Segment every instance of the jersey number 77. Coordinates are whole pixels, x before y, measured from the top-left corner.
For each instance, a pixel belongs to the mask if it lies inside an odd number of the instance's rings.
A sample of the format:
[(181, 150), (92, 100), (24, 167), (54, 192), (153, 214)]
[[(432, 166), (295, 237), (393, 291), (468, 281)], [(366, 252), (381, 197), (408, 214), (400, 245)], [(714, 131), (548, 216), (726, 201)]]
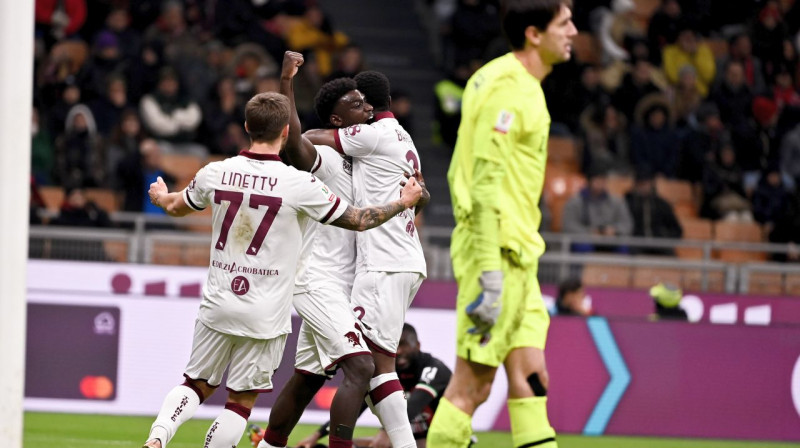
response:
[[(246, 253), (249, 255), (257, 255), (264, 240), (282, 204), (282, 198), (278, 197), (254, 194), (250, 194), (249, 207), (257, 210), (262, 205), (268, 207), (249, 245)], [(240, 207), (244, 199), (244, 193), (235, 191), (215, 190), (214, 197), (214, 202), (219, 205), (223, 201), (227, 201), (230, 203), (224, 217), (222, 226), (216, 243), (214, 247), (218, 250), (224, 250), (227, 241), (229, 230)]]

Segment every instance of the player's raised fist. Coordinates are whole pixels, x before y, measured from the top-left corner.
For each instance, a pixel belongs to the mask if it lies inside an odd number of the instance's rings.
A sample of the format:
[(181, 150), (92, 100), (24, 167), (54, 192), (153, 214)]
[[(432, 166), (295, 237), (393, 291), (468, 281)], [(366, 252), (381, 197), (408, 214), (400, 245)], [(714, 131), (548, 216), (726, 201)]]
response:
[(161, 176), (158, 176), (156, 182), (151, 183), (148, 193), (152, 204), (157, 206), (159, 205), (157, 199), (162, 194), (166, 194), (168, 191), (167, 185), (166, 185)]
[(304, 62), (303, 55), (297, 52), (289, 51), (285, 51), (284, 58), (282, 66), (281, 77), (285, 79), (290, 79), (294, 77), (297, 73), (299, 68)]

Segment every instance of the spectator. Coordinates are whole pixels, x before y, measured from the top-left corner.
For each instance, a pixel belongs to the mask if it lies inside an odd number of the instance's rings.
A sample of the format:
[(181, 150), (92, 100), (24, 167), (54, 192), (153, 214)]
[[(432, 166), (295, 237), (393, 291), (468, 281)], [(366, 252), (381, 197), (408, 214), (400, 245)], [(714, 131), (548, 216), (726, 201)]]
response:
[(128, 76), (129, 92), (129, 100), (133, 103), (138, 103), (144, 95), (153, 92), (158, 84), (159, 77), (159, 73), (163, 64), (163, 46), (158, 42), (145, 42), (142, 47), (139, 57), (135, 58), (130, 64)]
[(81, 103), (81, 91), (73, 79), (70, 79), (59, 87), (60, 93), (59, 98), (54, 105), (48, 109), (48, 125), (51, 135), (58, 137), (64, 133), (66, 120), (69, 113), (75, 106)]
[(164, 56), (167, 63), (175, 69), (182, 79), (191, 79), (194, 71), (205, 57), (203, 47), (199, 39), (198, 33), (193, 32), (186, 20), (184, 5), (180, 0), (167, 0), (162, 3), (159, 18), (144, 32), (144, 41), (149, 42), (157, 42), (164, 50)]
[[(562, 218), (564, 232), (581, 235), (612, 236), (630, 236), (633, 229), (633, 220), (624, 200), (609, 193), (606, 186), (607, 175), (605, 171), (598, 169), (587, 176), (588, 186), (569, 199), (564, 208)], [(577, 252), (590, 252), (596, 249), (594, 245), (590, 243), (573, 244), (573, 250)], [(627, 252), (627, 248), (619, 247), (618, 251)]]
[(215, 154), (236, 155), (242, 148), (231, 145), (227, 135), (227, 127), (232, 124), (239, 126), (244, 122), (244, 117), (241, 112), (243, 108), (239, 102), (233, 78), (225, 77), (218, 82), (216, 92), (211, 101), (204, 107), (203, 122), (201, 130), (202, 140), (208, 144), (211, 152)]
[(191, 101), (183, 95), (177, 73), (168, 66), (161, 70), (157, 89), (154, 93), (145, 95), (140, 102), (140, 112), (143, 123), (150, 134), (159, 140), (159, 144), (165, 152), (174, 153), (190, 154), (202, 158), (207, 157), (207, 148), (192, 142), (202, 119), (202, 112), (197, 103)]
[(650, 288), (649, 292), (650, 296), (654, 301), (655, 313), (651, 316), (651, 320), (657, 320), (664, 319), (688, 321), (687, 313), (679, 306), (683, 295), (682, 290), (676, 286), (668, 283), (660, 283)]
[[(133, 154), (139, 153), (139, 144), (144, 139), (145, 135), (136, 109), (128, 108), (123, 111), (120, 119), (116, 124), (105, 146), (106, 160), (106, 172), (111, 173), (115, 173), (121, 161)], [(120, 178), (115, 175), (110, 178), (111, 187), (120, 190), (124, 187), (120, 184)]]
[(245, 43), (236, 47), (230, 66), (228, 70), (229, 74), (235, 78), (235, 85), (238, 95), (243, 99), (249, 98), (255, 93), (257, 84), (259, 79), (265, 77), (274, 75), (277, 70), (277, 66), (267, 53), (263, 49), (252, 43)]
[(727, 143), (723, 145), (719, 154), (712, 163), (707, 163), (704, 168), (703, 183), (703, 198), (700, 215), (710, 219), (722, 219), (730, 221), (737, 221), (752, 222), (751, 206), (744, 190), (742, 169), (736, 164), (736, 156), (731, 144)]
[(745, 81), (745, 75), (744, 68), (741, 62), (732, 59), (725, 67), (724, 78), (712, 94), (711, 98), (717, 105), (720, 111), (722, 121), (730, 126), (734, 134), (747, 134), (750, 125), (753, 94)]
[(679, 158), (678, 177), (698, 185), (702, 181), (704, 166), (712, 160), (720, 150), (723, 141), (728, 140), (729, 136), (720, 118), (718, 107), (714, 103), (707, 102), (700, 105), (696, 114), (697, 123), (682, 141)]
[(560, 316), (589, 316), (593, 314), (589, 303), (585, 294), (581, 280), (575, 277), (571, 277), (561, 282), (559, 286), (556, 301), (556, 314)]
[(104, 94), (92, 101), (89, 105), (97, 122), (98, 132), (104, 137), (108, 137), (113, 129), (120, 120), (123, 110), (131, 106), (128, 100), (126, 83), (125, 78), (118, 74), (114, 74), (105, 80), (104, 84), (106, 87)]
[(138, 152), (129, 155), (121, 161), (117, 169), (117, 176), (123, 188), (124, 194), (123, 211), (152, 213), (158, 215), (165, 215), (164, 211), (151, 204), (147, 192), (151, 183), (156, 181), (159, 175), (170, 185), (174, 180), (161, 169), (161, 149), (155, 140), (147, 138), (141, 141)]
[(360, 72), (366, 69), (363, 54), (361, 47), (353, 43), (349, 43), (342, 48), (336, 55), (335, 60), (336, 61), (333, 72), (328, 76), (327, 80), (330, 80), (342, 77), (347, 77), (352, 78)]
[(669, 178), (676, 178), (679, 153), (679, 136), (672, 126), (669, 105), (665, 97), (659, 94), (654, 94), (641, 100), (636, 111), (636, 123), (631, 128), (631, 153), (634, 166), (637, 171), (642, 170)]
[(697, 87), (697, 75), (695, 70), (691, 65), (686, 65), (679, 71), (679, 80), (672, 92), (672, 108), (674, 112), (676, 125), (680, 128), (688, 127), (691, 122), (696, 119), (696, 112), (703, 99)]
[(729, 52), (727, 56), (722, 58), (718, 61), (718, 73), (724, 73), (729, 62), (736, 61), (742, 65), (744, 74), (744, 80), (750, 91), (756, 94), (760, 94), (765, 92), (767, 86), (764, 78), (762, 61), (752, 53), (752, 43), (750, 37), (745, 33), (739, 33), (730, 38), (729, 43)]
[[(99, 228), (111, 228), (112, 224), (107, 212), (102, 209), (94, 202), (86, 198), (83, 188), (79, 186), (68, 186), (65, 190), (65, 198), (57, 217), (50, 221), (50, 225), (76, 227)], [(56, 259), (102, 261), (110, 261), (105, 251), (102, 241), (96, 240), (81, 241), (77, 246), (74, 241), (62, 239), (52, 239), (50, 249), (50, 257)]]
[(53, 140), (46, 126), (42, 126), (41, 119), (38, 106), (34, 106), (32, 112), (31, 135), (32, 133), (31, 152), (31, 158), (32, 178), (38, 185), (50, 185), (52, 182), (52, 173), (54, 166), (54, 155)]
[(800, 122), (795, 127), (785, 134), (782, 140), (780, 150), (780, 168), (784, 175), (784, 180), (788, 183), (790, 188), (794, 190), (800, 190), (797, 186), (800, 182)]
[(676, 41), (682, 24), (681, 6), (677, 0), (665, 0), (651, 18), (648, 24), (647, 39), (651, 46), (650, 54), (655, 64), (661, 64), (661, 55), (664, 47)]
[(95, 39), (93, 50), (93, 57), (86, 63), (81, 81), (81, 86), (85, 99), (92, 100), (104, 96), (110, 83), (110, 78), (114, 73), (122, 72), (124, 67), (122, 62), (118, 39), (115, 34), (109, 31), (101, 31)]
[(597, 104), (587, 107), (581, 115), (580, 121), (583, 132), (583, 165), (584, 173), (604, 167), (610, 167), (614, 171), (621, 174), (629, 174), (631, 170), (629, 150), (630, 146), (625, 117), (621, 114), (610, 104)]
[(713, 53), (708, 45), (699, 41), (698, 33), (690, 24), (684, 23), (678, 35), (676, 43), (668, 45), (663, 49), (663, 66), (667, 79), (673, 85), (677, 85), (681, 68), (685, 65), (693, 66), (697, 74), (697, 89), (703, 97), (707, 96), (716, 71)]
[(771, 0), (766, 2), (764, 6), (758, 14), (758, 18), (751, 31), (754, 54), (760, 58), (764, 64), (764, 71), (768, 79), (771, 79), (777, 66), (783, 59), (783, 42), (788, 36), (785, 24), (783, 23), (780, 10), (776, 1)]
[(455, 12), (451, 18), (450, 27), (450, 35), (454, 48), (454, 64), (457, 65), (484, 58), (484, 53), (492, 41), (500, 34), (498, 12), (496, 4), (490, 1), (482, 0), (459, 0)]
[[(645, 171), (637, 171), (634, 188), (626, 194), (625, 198), (633, 220), (633, 236), (656, 238), (667, 238), (678, 239), (682, 237), (683, 232), (671, 205), (656, 193), (652, 174)], [(674, 255), (674, 251), (670, 249), (659, 249), (642, 249), (642, 253)]]
[(772, 93), (779, 109), (786, 107), (800, 107), (800, 94), (795, 86), (792, 72), (787, 64), (781, 64), (777, 69), (775, 75), (775, 82)]
[(65, 123), (65, 133), (58, 137), (56, 141), (56, 176), (60, 184), (79, 187), (98, 186), (102, 185), (105, 176), (104, 167), (104, 157), (93, 115), (88, 107), (82, 104), (78, 104), (69, 111)]
[(390, 112), (392, 112), (399, 123), (409, 134), (414, 134), (413, 125), (413, 104), (410, 95), (401, 90), (396, 90), (391, 93), (391, 99)]
[(795, 191), (788, 199), (787, 203), (782, 212), (780, 218), (776, 220), (775, 225), (769, 235), (769, 241), (775, 243), (788, 244), (789, 248), (788, 253), (777, 253), (773, 255), (773, 260), (783, 262), (787, 261), (796, 262), (800, 261), (800, 232), (796, 231), (800, 228), (800, 191)]
[(106, 29), (114, 35), (117, 39), (120, 56), (124, 61), (129, 62), (137, 58), (141, 52), (142, 39), (141, 35), (135, 30), (130, 27), (131, 21), (131, 17), (129, 12), (126, 8), (120, 7), (116, 7), (110, 11), (105, 20)]
[(454, 149), (459, 125), (461, 118), (461, 104), (462, 98), (467, 81), (474, 72), (474, 67), (470, 64), (459, 64), (455, 68), (447, 77), (436, 83), (434, 90), (436, 96), (435, 115), (439, 135), (443, 141), (451, 151)]
[(55, 42), (76, 34), (82, 27), (86, 19), (87, 9), (85, 0), (37, 0), (35, 3), (35, 14), (36, 30), (37, 34), (44, 37), (47, 47), (50, 48)]
[(632, 122), (634, 117), (634, 111), (640, 99), (652, 93), (656, 93), (660, 90), (653, 81), (653, 66), (645, 59), (639, 59), (634, 60), (632, 70), (625, 75), (619, 88), (614, 92), (612, 102), (617, 109), (624, 114), (628, 122)]
[(775, 226), (775, 224), (782, 216), (783, 212), (789, 201), (789, 195), (783, 185), (780, 171), (777, 168), (767, 169), (753, 195), (752, 201), (753, 205), (753, 213), (755, 220), (764, 226), (765, 232), (770, 233)]
[(312, 5), (307, 7), (301, 17), (284, 17), (283, 35), (289, 48), (294, 51), (305, 53), (312, 53), (318, 65), (319, 73), (322, 78), (327, 78), (333, 71), (333, 53), (347, 46), (348, 38), (344, 33), (334, 30), (329, 19), (317, 5)]

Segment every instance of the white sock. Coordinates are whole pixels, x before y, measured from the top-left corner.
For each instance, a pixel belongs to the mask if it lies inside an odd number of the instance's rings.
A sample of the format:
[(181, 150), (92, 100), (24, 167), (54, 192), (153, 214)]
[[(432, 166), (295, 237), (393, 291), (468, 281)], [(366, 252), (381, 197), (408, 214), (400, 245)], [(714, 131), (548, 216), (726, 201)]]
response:
[(370, 393), (367, 402), (373, 412), (379, 419), (391, 442), (393, 447), (400, 448), (415, 448), (416, 444), (407, 414), (407, 403), (397, 374), (393, 372), (376, 376), (370, 380)]
[(249, 416), (249, 410), (241, 406), (237, 408), (231, 409), (230, 402), (222, 412), (212, 424), (206, 434), (204, 448), (229, 448), (237, 446), (246, 428), (247, 419), (239, 409), (244, 409), (248, 418)]
[(179, 385), (174, 388), (167, 394), (157, 417), (155, 421), (152, 425), (148, 440), (157, 438), (161, 440), (162, 448), (165, 448), (181, 424), (187, 421), (193, 416), (200, 404), (200, 399), (197, 393), (192, 389), (184, 385)]
[(259, 443), (257, 447), (258, 448), (283, 448), (285, 447), (280, 447), (268, 444), (267, 442), (262, 439)]

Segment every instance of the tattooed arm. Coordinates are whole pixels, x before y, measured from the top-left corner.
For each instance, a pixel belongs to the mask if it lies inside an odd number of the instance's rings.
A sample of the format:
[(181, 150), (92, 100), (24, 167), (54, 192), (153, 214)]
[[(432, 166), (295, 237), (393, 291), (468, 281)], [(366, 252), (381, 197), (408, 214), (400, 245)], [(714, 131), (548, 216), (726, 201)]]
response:
[(363, 231), (379, 226), (404, 210), (414, 206), (419, 200), (422, 194), (422, 189), (412, 176), (405, 184), (401, 194), (401, 198), (384, 205), (359, 208), (348, 206), (343, 214), (331, 223), (332, 225), (350, 230)]

